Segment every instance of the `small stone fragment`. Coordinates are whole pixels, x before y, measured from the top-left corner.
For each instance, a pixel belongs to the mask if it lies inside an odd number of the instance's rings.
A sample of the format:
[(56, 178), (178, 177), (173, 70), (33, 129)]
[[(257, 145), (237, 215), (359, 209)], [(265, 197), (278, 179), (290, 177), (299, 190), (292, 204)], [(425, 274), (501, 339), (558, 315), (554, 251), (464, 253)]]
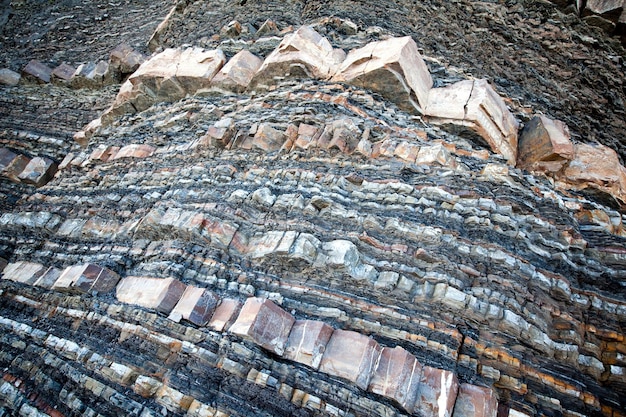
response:
[(326, 323), (320, 321), (304, 320), (297, 320), (292, 327), (286, 346), (284, 355), (285, 359), (292, 360), (309, 366), (315, 369), (319, 368), (326, 346), (332, 334), (334, 329)]
[(205, 289), (192, 286), (188, 286), (178, 302), (170, 314), (170, 318), (177, 322), (181, 318), (200, 326), (205, 326), (212, 316), (217, 306), (219, 299), (213, 292)]
[(173, 278), (167, 278), (163, 279), (159, 278), (141, 277), (126, 277), (119, 282), (116, 291), (116, 297), (121, 302), (138, 305), (156, 310), (164, 313), (169, 314), (180, 299), (186, 287), (183, 283)]
[(230, 329), (231, 332), (250, 340), (258, 345), (279, 355), (283, 355), (288, 337), (295, 320), (291, 315), (275, 304), (271, 301), (266, 299), (251, 297), (245, 303), (237, 319)]

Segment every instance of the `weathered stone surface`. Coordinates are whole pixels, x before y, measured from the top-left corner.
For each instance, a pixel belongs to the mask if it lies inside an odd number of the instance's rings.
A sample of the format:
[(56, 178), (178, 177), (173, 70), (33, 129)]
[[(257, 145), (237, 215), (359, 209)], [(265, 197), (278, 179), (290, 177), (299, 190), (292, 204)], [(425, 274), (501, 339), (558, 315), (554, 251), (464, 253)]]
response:
[(56, 282), (60, 276), (63, 271), (54, 267), (49, 267), (33, 284), (33, 285), (47, 289), (51, 289)]
[(236, 92), (243, 92), (248, 86), (254, 76), (261, 66), (263, 62), (262, 60), (247, 50), (242, 50), (233, 56), (214, 77), (210, 85)]
[(518, 135), (518, 123), (502, 99), (486, 80), (464, 80), (443, 88), (435, 88), (430, 90), (425, 112), (431, 122), (437, 124), (452, 124), (469, 127), (480, 135), (490, 146), (493, 151), (504, 156), (511, 165), (515, 165), (517, 157)]
[(249, 142), (249, 146), (247, 143), (242, 144), (242, 148), (254, 148), (262, 150), (266, 152), (270, 152), (278, 150), (282, 147), (286, 139), (285, 133), (281, 130), (271, 126), (270, 124), (264, 123), (260, 123), (253, 137)]
[(402, 348), (398, 347), (393, 348), (384, 347), (381, 352), (380, 358), (378, 364), (370, 382), (368, 390), (372, 392), (392, 399), (398, 403), (401, 407), (410, 413), (414, 412), (420, 382), (422, 367), (415, 357)]
[(217, 296), (212, 292), (205, 289), (192, 286), (187, 286), (180, 299), (170, 314), (169, 318), (177, 322), (181, 319), (187, 320), (199, 326), (205, 326), (211, 318), (218, 304), (219, 300)]
[(22, 75), (27, 79), (41, 84), (45, 83), (49, 83), (52, 71), (48, 66), (39, 61), (35, 60), (31, 60), (22, 70)]
[(454, 407), (453, 417), (496, 417), (498, 414), (498, 403), (494, 391), (491, 389), (470, 384), (464, 383), (459, 386), (458, 393)]
[(109, 159), (114, 158), (117, 153), (120, 149), (120, 147), (112, 146), (101, 145), (94, 149), (89, 157), (90, 160), (98, 160), (106, 163)]
[(271, 301), (266, 299), (252, 297), (247, 299), (235, 323), (230, 327), (229, 331), (252, 341), (264, 348), (273, 352), (279, 355), (283, 355), (288, 337), (291, 329), (295, 321), (293, 317)]
[(234, 121), (232, 118), (223, 118), (218, 121), (209, 128), (206, 134), (199, 139), (199, 146), (205, 146), (223, 148), (228, 145), (236, 132)]
[(343, 378), (353, 382), (360, 388), (365, 390), (368, 386), (381, 352), (381, 348), (376, 341), (365, 335), (351, 331), (339, 330), (334, 331), (326, 348), (319, 369), (325, 373)]
[(609, 19), (616, 22), (622, 13), (624, 9), (624, 0), (587, 0), (585, 5), (584, 14), (586, 15), (590, 13), (600, 15)]
[(114, 289), (120, 278), (116, 273), (106, 268), (103, 268), (93, 264), (85, 264), (81, 265), (77, 265), (66, 268), (61, 274), (52, 287), (53, 290), (87, 293), (95, 292), (100, 293), (106, 293)]
[(47, 268), (40, 264), (32, 262), (22, 261), (18, 261), (18, 262), (7, 264), (3, 271), (3, 279), (11, 280), (12, 281), (32, 285), (46, 272)]
[(352, 50), (345, 59), (333, 80), (341, 82), (347, 82), (377, 92), (395, 103), (401, 108), (410, 112), (422, 113), (427, 104), (430, 90), (433, 84), (430, 73), (418, 50), (417, 46), (410, 36), (399, 38), (392, 38), (382, 41), (369, 43), (363, 48)]
[(131, 144), (123, 147), (110, 158), (113, 160), (124, 158), (145, 158), (153, 155), (156, 150), (156, 148), (152, 146), (144, 144)]
[(74, 88), (98, 88), (104, 85), (111, 84), (115, 81), (114, 77), (110, 70), (108, 61), (99, 61), (98, 63), (90, 62), (78, 66), (72, 78), (71, 83)]
[(416, 411), (421, 415), (425, 417), (451, 417), (458, 391), (458, 379), (454, 372), (435, 368), (428, 366), (423, 366), (416, 403)]
[(286, 36), (279, 45), (265, 60), (252, 81), (252, 86), (270, 86), (275, 84), (275, 80), (286, 77), (327, 79), (333, 76), (341, 63), (345, 58), (345, 51), (338, 49), (334, 49), (328, 40), (308, 26), (303, 26), (294, 33)]
[(58, 66), (52, 70), (51, 75), (51, 82), (53, 83), (62, 84), (71, 82), (71, 80), (76, 70), (77, 69), (65, 63), (63, 63)]
[(550, 119), (542, 115), (538, 115), (529, 121), (521, 132), (519, 137), (518, 156), (518, 165), (525, 168), (532, 168), (537, 162), (553, 162), (557, 172), (566, 162), (574, 157), (574, 146), (570, 139), (570, 134), (567, 125), (560, 121)]
[(285, 348), (284, 358), (286, 359), (302, 363), (315, 369), (319, 368), (327, 344), (333, 332), (333, 328), (324, 322), (308, 320), (296, 320), (292, 328)]
[(20, 74), (11, 70), (7, 68), (1, 68), (0, 71), (0, 84), (2, 84), (10, 86), (17, 86), (21, 78)]
[(130, 277), (126, 277), (121, 280), (117, 286), (116, 291), (116, 296), (119, 301), (130, 304), (134, 304), (153, 309), (164, 313), (169, 314), (178, 302), (185, 290), (186, 285), (176, 279), (170, 278)]
[(135, 50), (128, 44), (122, 43), (113, 49), (110, 54), (110, 65), (113, 70), (121, 73), (122, 74), (127, 74), (132, 73), (138, 69), (141, 64), (145, 61), (145, 56), (139, 52)]
[(208, 324), (208, 327), (216, 331), (225, 331), (235, 322), (242, 308), (242, 304), (239, 300), (230, 298), (223, 298), (215, 310)]
[(39, 187), (45, 184), (53, 177), (57, 170), (58, 166), (53, 160), (45, 157), (35, 157), (27, 164), (18, 176), (19, 179), (24, 182)]
[(0, 148), (0, 172), (3, 176), (8, 178), (13, 181), (17, 182), (21, 181), (18, 177), (23, 171), (29, 163), (30, 159), (24, 155), (18, 154), (7, 148)]

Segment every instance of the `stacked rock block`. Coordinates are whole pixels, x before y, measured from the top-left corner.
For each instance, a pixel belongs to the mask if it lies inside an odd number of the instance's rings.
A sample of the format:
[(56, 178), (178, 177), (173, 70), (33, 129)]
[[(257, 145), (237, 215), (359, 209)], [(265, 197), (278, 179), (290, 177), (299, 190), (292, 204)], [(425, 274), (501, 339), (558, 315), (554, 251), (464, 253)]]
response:
[(0, 172), (2, 176), (14, 182), (22, 183), (32, 185), (39, 187), (45, 184), (53, 177), (57, 170), (57, 164), (49, 158), (45, 157), (38, 157), (30, 158), (22, 154), (17, 153), (7, 148), (0, 148)]

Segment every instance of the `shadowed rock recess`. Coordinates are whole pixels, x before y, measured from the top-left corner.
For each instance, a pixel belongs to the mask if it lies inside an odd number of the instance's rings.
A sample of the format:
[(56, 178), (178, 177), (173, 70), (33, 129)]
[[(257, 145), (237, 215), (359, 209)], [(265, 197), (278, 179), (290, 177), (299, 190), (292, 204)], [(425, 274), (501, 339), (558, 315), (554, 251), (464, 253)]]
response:
[(624, 89), (626, 4), (622, 1), (382, 1), (373, 3), (326, 1), (124, 1), (99, 5), (69, 0), (43, 3), (25, 0), (0, 4), (0, 416), (402, 416), (435, 417), (626, 416), (626, 194)]

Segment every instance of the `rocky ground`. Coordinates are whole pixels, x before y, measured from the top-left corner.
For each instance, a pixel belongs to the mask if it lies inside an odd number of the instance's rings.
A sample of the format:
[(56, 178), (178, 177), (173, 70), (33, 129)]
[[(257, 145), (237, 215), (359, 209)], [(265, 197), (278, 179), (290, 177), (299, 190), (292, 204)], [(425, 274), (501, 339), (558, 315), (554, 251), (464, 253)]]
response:
[[(0, 416), (6, 415), (347, 416), (624, 416), (626, 385), (626, 244), (623, 205), (606, 194), (565, 189), (558, 181), (513, 167), (474, 136), (460, 136), (458, 130), (434, 126), (379, 92), (313, 77), (277, 78), (270, 72), (269, 89), (201, 90), (180, 99), (141, 101), (134, 96), (79, 146), (72, 136), (113, 102), (124, 76), (111, 84), (82, 88), (22, 81), (16, 86), (0, 86), (0, 147), (28, 156), (46, 158), (59, 164), (59, 171), (43, 187), (0, 177), (0, 267), (6, 267), (0, 286)], [(0, 15), (0, 65), (19, 72), (32, 58), (51, 66), (108, 60), (112, 49), (124, 41), (145, 55), (171, 47), (221, 48), (228, 58), (245, 48), (265, 59), (292, 30), (309, 22), (336, 47), (349, 50), (389, 36), (411, 35), (420, 48), (437, 88), (472, 77), (489, 79), (521, 123), (540, 112), (567, 122), (575, 142), (601, 142), (614, 148), (624, 160), (624, 49), (619, 40), (580, 20), (573, 7), (540, 1), (506, 2), (477, 1), (379, 2), (363, 6), (363, 2), (184, 1), (176, 2), (8, 2)], [(381, 364), (330, 344), (320, 367), (283, 353), (272, 319), (235, 309), (220, 327), (215, 314), (202, 323), (168, 314), (181, 296), (169, 287), (156, 302), (130, 283), (152, 287), (155, 278), (171, 278), (174, 286), (206, 289), (225, 306), (269, 299), (282, 316), (311, 321), (379, 349), (403, 348), (398, 380), (418, 364), (425, 370), (411, 393), (421, 398), (414, 409), (387, 379), (376, 386), (371, 368)], [(460, 384), (458, 399), (444, 382), (448, 377)], [(116, 278), (101, 288), (93, 284), (104, 276)], [(257, 330), (247, 330), (246, 320), (259, 320)], [(96, 279), (78, 266), (92, 264)], [(242, 25), (235, 33), (227, 27), (235, 19)]]

